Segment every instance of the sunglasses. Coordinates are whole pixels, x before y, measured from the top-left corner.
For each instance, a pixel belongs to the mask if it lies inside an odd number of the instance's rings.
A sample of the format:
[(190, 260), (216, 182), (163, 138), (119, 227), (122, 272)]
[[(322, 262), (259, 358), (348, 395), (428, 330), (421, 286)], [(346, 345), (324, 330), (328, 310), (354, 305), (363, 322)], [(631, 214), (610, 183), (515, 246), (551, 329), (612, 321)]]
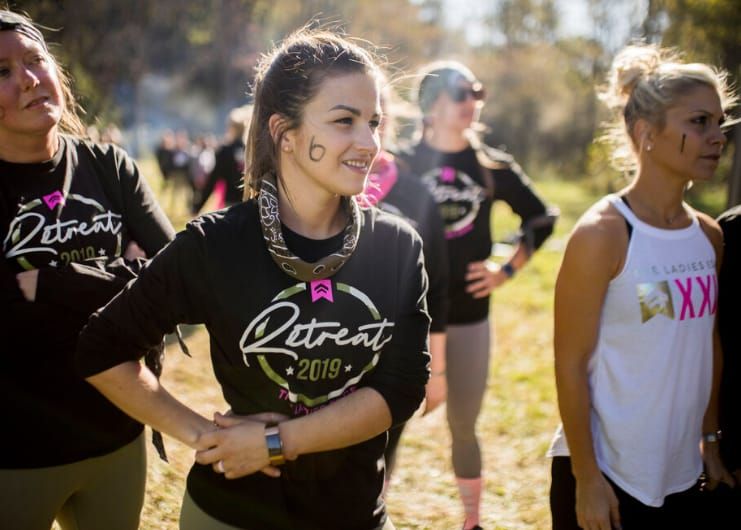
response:
[(476, 82), (471, 86), (454, 85), (446, 88), (446, 91), (452, 100), (457, 103), (464, 102), (468, 97), (472, 97), (476, 101), (482, 101), (486, 96), (486, 90), (480, 83)]

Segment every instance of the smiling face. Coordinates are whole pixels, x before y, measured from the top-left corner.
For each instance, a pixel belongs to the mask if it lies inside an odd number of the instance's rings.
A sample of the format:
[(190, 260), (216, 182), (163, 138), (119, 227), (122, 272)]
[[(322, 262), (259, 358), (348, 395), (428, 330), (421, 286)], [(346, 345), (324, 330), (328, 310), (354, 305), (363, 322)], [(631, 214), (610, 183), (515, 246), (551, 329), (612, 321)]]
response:
[(373, 160), (378, 152), (380, 143), (378, 128), (381, 113), (377, 78), (367, 73), (353, 73), (330, 76), (322, 82), (315, 96), (304, 106), (300, 127), (286, 131), (279, 145), (281, 175), (289, 188), (302, 194), (317, 193), (324, 197), (355, 195), (363, 191), (366, 177)]
[(674, 104), (666, 110), (664, 127), (649, 133), (648, 144), (652, 149), (644, 149), (642, 155), (654, 166), (675, 175), (687, 181), (694, 180), (707, 180), (711, 179), (718, 165), (719, 159), (726, 139), (721, 129), (724, 119), (724, 115), (719, 97), (715, 89), (705, 85), (699, 85), (676, 100)]
[(18, 135), (29, 136), (48, 135), (61, 120), (64, 99), (55, 64), (39, 43), (15, 31), (0, 31), (0, 141), (15, 139)]

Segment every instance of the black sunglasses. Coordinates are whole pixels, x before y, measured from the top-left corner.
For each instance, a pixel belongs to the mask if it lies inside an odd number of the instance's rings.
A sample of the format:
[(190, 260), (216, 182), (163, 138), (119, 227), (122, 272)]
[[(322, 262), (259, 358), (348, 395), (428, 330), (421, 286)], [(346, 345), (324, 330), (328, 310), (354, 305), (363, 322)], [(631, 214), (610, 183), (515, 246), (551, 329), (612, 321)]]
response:
[(486, 92), (484, 87), (480, 83), (476, 82), (471, 86), (456, 85), (448, 87), (446, 90), (452, 100), (458, 103), (465, 101), (470, 96), (476, 101), (482, 101), (486, 96)]

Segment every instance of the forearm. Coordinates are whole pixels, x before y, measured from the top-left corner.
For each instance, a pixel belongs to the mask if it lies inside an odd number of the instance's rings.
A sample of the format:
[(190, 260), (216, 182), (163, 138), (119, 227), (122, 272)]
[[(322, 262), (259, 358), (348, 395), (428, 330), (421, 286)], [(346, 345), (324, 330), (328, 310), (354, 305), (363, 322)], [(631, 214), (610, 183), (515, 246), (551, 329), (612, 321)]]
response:
[(590, 415), (591, 399), (589, 394), (586, 368), (580, 362), (576, 365), (557, 361), (556, 366), (556, 375), (559, 409), (570, 453), (572, 470), (577, 480), (592, 478), (600, 474), (594, 451), (590, 425)]
[(531, 255), (531, 251), (525, 243), (521, 241), (515, 248), (513, 253), (510, 256), (505, 262), (510, 264), (513, 268), (515, 272), (523, 268), (529, 260)]
[(184, 443), (193, 448), (201, 448), (198, 444), (201, 434), (215, 429), (213, 423), (196, 413), (173, 397), (160, 383), (148, 368), (135, 361), (126, 362), (87, 378), (88, 382), (94, 386), (113, 403), (133, 418)]
[(444, 375), (446, 368), (446, 332), (436, 333), (438, 332), (429, 334), (430, 364), (430, 373), (431, 377), (438, 375)]
[(280, 432), (283, 445), (283, 451), (287, 459), (292, 460), (303, 454), (339, 449), (360, 443), (374, 437), (391, 427), (391, 414), (388, 406), (382, 396), (374, 390), (366, 387), (362, 388), (351, 394), (312, 414), (280, 423)]

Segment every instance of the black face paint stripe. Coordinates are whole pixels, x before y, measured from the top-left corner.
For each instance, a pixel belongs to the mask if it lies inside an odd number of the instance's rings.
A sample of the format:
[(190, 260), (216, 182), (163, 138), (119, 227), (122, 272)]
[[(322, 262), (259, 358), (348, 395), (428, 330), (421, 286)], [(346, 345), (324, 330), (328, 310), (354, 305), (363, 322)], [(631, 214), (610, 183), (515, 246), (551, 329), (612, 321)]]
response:
[(326, 149), (323, 145), (314, 143), (315, 138), (313, 135), (310, 142), (309, 156), (311, 160), (315, 162), (319, 162), (323, 157), (326, 151)]
[(684, 147), (685, 146), (686, 134), (683, 133), (682, 138), (680, 149), (680, 153), (683, 153)]

